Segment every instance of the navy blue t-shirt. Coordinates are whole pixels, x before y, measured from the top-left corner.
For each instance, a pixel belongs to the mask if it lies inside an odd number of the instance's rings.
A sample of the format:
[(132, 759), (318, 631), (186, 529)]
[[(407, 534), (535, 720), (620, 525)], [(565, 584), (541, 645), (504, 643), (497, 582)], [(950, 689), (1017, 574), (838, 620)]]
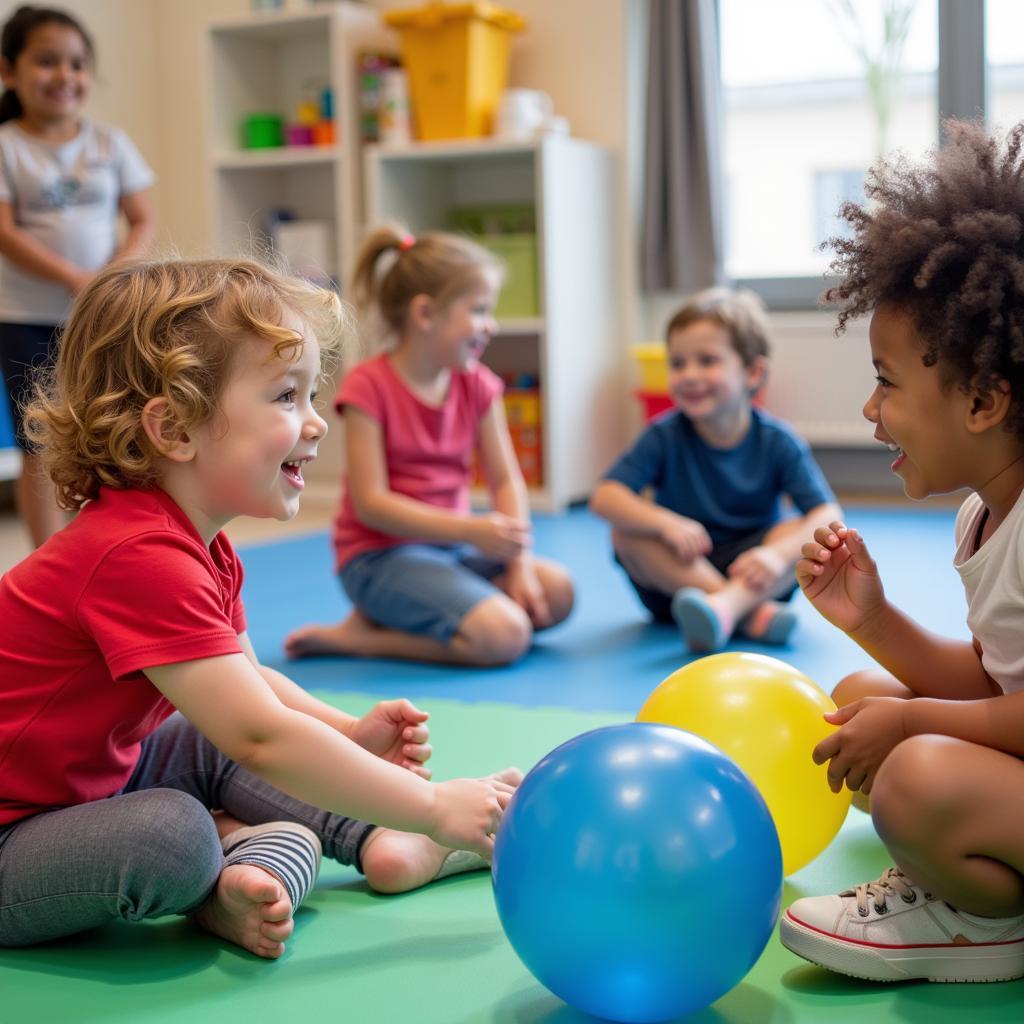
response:
[(749, 431), (737, 446), (727, 449), (712, 448), (701, 438), (686, 415), (674, 410), (654, 420), (633, 447), (614, 464), (605, 477), (638, 492), (653, 486), (655, 503), (703, 524), (714, 545), (736, 540), (772, 526), (783, 518), (781, 498), (787, 495), (802, 515), (821, 503), (836, 501), (807, 444), (787, 424), (754, 407)]

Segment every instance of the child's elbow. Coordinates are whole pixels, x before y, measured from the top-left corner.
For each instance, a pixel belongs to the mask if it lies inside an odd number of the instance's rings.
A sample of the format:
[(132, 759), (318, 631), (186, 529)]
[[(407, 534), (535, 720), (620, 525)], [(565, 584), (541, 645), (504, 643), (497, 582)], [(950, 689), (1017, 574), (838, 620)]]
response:
[(588, 504), (589, 511), (593, 514), (601, 518), (607, 518), (607, 493), (608, 489), (607, 482), (601, 481), (596, 487), (592, 495)]

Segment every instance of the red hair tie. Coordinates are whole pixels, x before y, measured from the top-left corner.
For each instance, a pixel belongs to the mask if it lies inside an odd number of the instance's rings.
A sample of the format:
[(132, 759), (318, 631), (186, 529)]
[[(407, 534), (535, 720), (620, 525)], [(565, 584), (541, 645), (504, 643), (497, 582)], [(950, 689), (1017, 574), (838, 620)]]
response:
[(398, 246), (399, 251), (404, 252), (412, 248), (416, 242), (415, 236), (408, 234), (399, 239)]

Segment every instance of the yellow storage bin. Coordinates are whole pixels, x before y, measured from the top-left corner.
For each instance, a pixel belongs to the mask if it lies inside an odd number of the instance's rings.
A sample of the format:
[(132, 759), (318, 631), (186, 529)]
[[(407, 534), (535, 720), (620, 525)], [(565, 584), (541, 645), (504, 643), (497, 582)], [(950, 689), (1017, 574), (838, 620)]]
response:
[(665, 343), (660, 341), (634, 343), (630, 349), (639, 370), (639, 387), (641, 391), (651, 393), (666, 393), (668, 389), (667, 349)]
[(431, 2), (420, 8), (393, 11), (384, 14), (385, 23), (399, 30), (401, 37), (402, 60), (408, 74), (412, 112), (418, 138), (424, 140), (487, 136), (492, 133), (494, 115), (499, 99), (507, 84), (510, 34), (524, 30), (526, 23), (520, 16), (491, 3), (481, 2), (450, 4)]

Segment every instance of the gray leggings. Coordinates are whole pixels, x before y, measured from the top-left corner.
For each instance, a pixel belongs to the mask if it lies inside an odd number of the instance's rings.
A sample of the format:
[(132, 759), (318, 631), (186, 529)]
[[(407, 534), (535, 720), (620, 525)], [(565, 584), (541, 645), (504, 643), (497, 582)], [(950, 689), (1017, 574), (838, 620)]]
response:
[(224, 756), (182, 716), (176, 713), (143, 742), (139, 761), (125, 789), (110, 798), (37, 814), (0, 829), (0, 946), (23, 946), (89, 929), (117, 919), (132, 921), (193, 911), (203, 903), (215, 885), (225, 860), (210, 809), (221, 809), (249, 825), (286, 819), (306, 825), (319, 836), (326, 856), (361, 869), (360, 848), (375, 826), (318, 809), (285, 795)]

